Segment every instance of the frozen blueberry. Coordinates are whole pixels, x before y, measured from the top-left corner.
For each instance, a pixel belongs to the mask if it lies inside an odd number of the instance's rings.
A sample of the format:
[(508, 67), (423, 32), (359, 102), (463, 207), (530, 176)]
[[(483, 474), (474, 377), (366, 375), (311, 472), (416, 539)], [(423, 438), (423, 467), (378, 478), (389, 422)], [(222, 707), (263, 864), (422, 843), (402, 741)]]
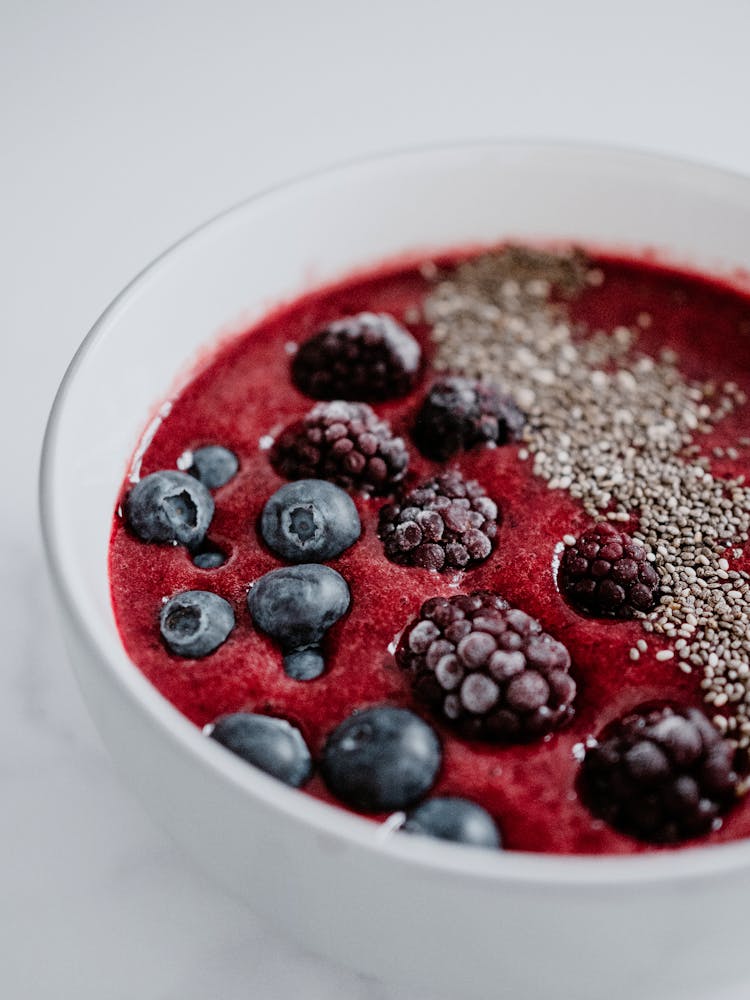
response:
[(192, 557), (194, 565), (202, 569), (215, 569), (221, 567), (226, 563), (227, 559), (225, 552), (216, 545), (210, 542), (204, 542), (200, 547), (192, 552)]
[(340, 488), (324, 480), (304, 479), (286, 484), (276, 491), (267, 502), (261, 515), (260, 530), (264, 541), (275, 554), (292, 562), (321, 562), (337, 557), (360, 537), (361, 526), (356, 507), (350, 496)]
[(285, 654), (283, 660), (286, 674), (293, 679), (303, 681), (315, 679), (323, 673), (325, 668), (325, 663), (321, 650), (316, 647), (305, 647)]
[(366, 812), (378, 813), (407, 808), (426, 794), (435, 782), (442, 760), (440, 743), (434, 731), (421, 719), (409, 710), (383, 705), (355, 712), (341, 723), (328, 738), (324, 749), (321, 767), (325, 782), (332, 793), (350, 807)]
[(255, 625), (264, 632), (276, 639), (287, 649), (292, 650), (318, 644), (328, 629), (347, 612), (350, 601), (350, 594), (346, 582), (340, 574), (330, 568), (316, 564), (304, 564), (293, 567), (282, 568), (268, 572), (255, 583), (248, 595), (248, 606)]
[(163, 470), (148, 475), (135, 484), (125, 499), (124, 514), (129, 527), (140, 539), (147, 542), (177, 543), (193, 548), (202, 542), (209, 528), (214, 512), (214, 500), (204, 485), (188, 474), (173, 470)]
[(488, 812), (478, 805), (468, 800), (457, 797), (435, 797), (420, 804), (409, 812), (403, 827), (405, 831), (478, 847), (498, 848), (501, 842), (499, 832), (494, 821)]
[(209, 445), (200, 448), (193, 452), (192, 463), (188, 471), (193, 476), (209, 489), (216, 489), (224, 485), (231, 480), (238, 471), (239, 463), (236, 455), (228, 449), (218, 445)]
[(200, 658), (212, 653), (227, 639), (235, 624), (235, 617), (231, 605), (216, 593), (200, 590), (192, 590), (173, 595), (162, 608), (160, 616), (160, 629), (162, 637), (170, 650), (177, 655), (189, 658)]
[(312, 769), (311, 755), (300, 731), (286, 720), (267, 716), (240, 712), (219, 718), (210, 733), (211, 737), (240, 757), (281, 781), (294, 787), (300, 787), (309, 779)]

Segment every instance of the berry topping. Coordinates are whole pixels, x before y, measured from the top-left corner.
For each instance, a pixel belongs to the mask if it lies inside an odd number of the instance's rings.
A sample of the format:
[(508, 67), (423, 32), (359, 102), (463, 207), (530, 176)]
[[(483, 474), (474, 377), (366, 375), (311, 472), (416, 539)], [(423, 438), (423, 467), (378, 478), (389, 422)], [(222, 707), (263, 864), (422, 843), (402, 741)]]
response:
[(209, 489), (216, 489), (224, 485), (232, 479), (239, 469), (239, 462), (236, 455), (228, 449), (218, 445), (209, 445), (198, 449), (192, 453), (192, 463), (188, 470), (189, 473), (200, 481)]
[(432, 798), (415, 807), (408, 813), (402, 829), (410, 833), (415, 833), (477, 847), (498, 848), (501, 844), (500, 834), (494, 820), (486, 810), (471, 801), (462, 798), (445, 796)]
[(297, 680), (310, 680), (320, 675), (324, 669), (324, 661), (320, 646), (327, 630), (345, 614), (350, 605), (350, 592), (345, 580), (335, 570), (316, 564), (304, 564), (270, 571), (259, 579), (250, 590), (247, 600), (249, 610), (255, 626), (278, 641), (284, 654), (284, 667), (287, 674)]
[(235, 624), (235, 617), (232, 607), (226, 600), (214, 593), (201, 590), (193, 590), (176, 594), (164, 604), (160, 616), (160, 629), (163, 640), (171, 651), (177, 655), (188, 658), (201, 658), (213, 652), (227, 639)]
[(720, 819), (737, 797), (738, 774), (735, 769), (735, 748), (724, 739), (699, 709), (678, 707), (642, 707), (614, 722), (587, 751), (581, 768), (580, 785), (583, 800), (593, 813), (621, 832), (651, 843), (672, 843), (704, 834), (720, 825)]
[(282, 431), (271, 452), (271, 462), (279, 473), (289, 479), (320, 478), (333, 482), (346, 489), (367, 494), (387, 494), (403, 479), (409, 459), (403, 440), (393, 436), (389, 424), (379, 418), (367, 404), (338, 401), (318, 403), (304, 418), (293, 423)]
[(312, 771), (312, 762), (310, 752), (300, 731), (286, 720), (267, 716), (241, 712), (220, 717), (211, 729), (209, 736), (243, 759), (283, 782), (294, 787), (301, 787), (308, 779)]
[(445, 461), (461, 451), (482, 443), (505, 444), (519, 439), (524, 423), (524, 416), (512, 400), (501, 392), (495, 384), (459, 377), (443, 377), (432, 386), (417, 415), (413, 430), (414, 441), (425, 456), (438, 461)]
[(260, 530), (263, 540), (275, 554), (292, 562), (321, 562), (338, 556), (360, 537), (361, 525), (355, 505), (347, 493), (325, 480), (306, 479), (283, 485), (267, 502), (261, 515)]
[(199, 545), (203, 541), (214, 514), (214, 501), (206, 487), (190, 475), (179, 471), (165, 470), (148, 475), (135, 484), (126, 497), (124, 505), (124, 515), (129, 527), (142, 541), (181, 544), (191, 547)]
[(499, 519), (498, 508), (476, 481), (465, 481), (458, 470), (449, 470), (423, 483), (395, 502), (385, 506), (380, 511), (378, 531), (388, 558), (397, 563), (437, 571), (459, 570), (470, 568), (486, 560), (490, 554)]
[(192, 550), (192, 557), (194, 565), (199, 568), (208, 570), (218, 568), (224, 565), (227, 560), (227, 556), (225, 552), (212, 542), (208, 541), (204, 541), (198, 548)]
[(648, 558), (647, 549), (625, 532), (606, 522), (599, 522), (583, 533), (574, 544), (566, 548), (561, 559), (558, 582), (562, 594), (576, 610), (600, 618), (632, 618), (639, 612), (648, 612), (657, 604), (659, 576)]
[(415, 382), (419, 370), (421, 350), (413, 336), (390, 315), (365, 312), (334, 322), (301, 344), (292, 362), (292, 379), (301, 391), (316, 399), (329, 400), (345, 397), (353, 400), (374, 401), (394, 398), (405, 395)]
[(383, 705), (355, 712), (341, 723), (329, 737), (324, 748), (321, 769), (325, 782), (332, 793), (350, 807), (367, 812), (377, 813), (407, 808), (427, 793), (435, 782), (442, 758), (439, 740), (431, 727), (409, 710)]
[(409, 674), (415, 695), (431, 707), (438, 717), (452, 725), (465, 737), (517, 743), (535, 739), (563, 725), (572, 715), (576, 684), (569, 675), (570, 657), (565, 646), (543, 631), (539, 623), (522, 611), (510, 608), (506, 600), (494, 593), (479, 590), (473, 594), (431, 598), (422, 605), (420, 616), (403, 634), (396, 653), (397, 663)]

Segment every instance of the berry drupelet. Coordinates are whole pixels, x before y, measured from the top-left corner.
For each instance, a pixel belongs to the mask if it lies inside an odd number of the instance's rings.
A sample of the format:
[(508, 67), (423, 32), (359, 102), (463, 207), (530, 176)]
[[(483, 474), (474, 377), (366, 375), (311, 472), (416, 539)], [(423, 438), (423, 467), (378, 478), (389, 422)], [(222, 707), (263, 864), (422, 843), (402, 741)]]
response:
[(705, 834), (720, 823), (720, 818), (736, 800), (739, 777), (735, 767), (735, 749), (729, 741), (723, 738), (702, 712), (694, 707), (641, 707), (614, 722), (588, 750), (581, 768), (580, 789), (583, 800), (593, 814), (621, 832), (650, 843), (672, 843)]
[(331, 400), (344, 397), (362, 401), (376, 401), (401, 397), (410, 391), (418, 376), (421, 358), (421, 347), (411, 334), (389, 314), (364, 312), (353, 316), (333, 322), (301, 344), (292, 362), (292, 378), (297, 387), (304, 393), (316, 399)]
[(572, 546), (566, 547), (561, 560), (558, 580), (561, 593), (575, 610), (600, 618), (633, 618), (638, 613), (652, 611), (658, 600), (658, 574), (649, 560), (647, 549), (625, 532), (606, 522), (599, 522), (583, 533)]
[(395, 656), (400, 667), (408, 673), (415, 695), (429, 706), (437, 716), (468, 738), (518, 743), (536, 739), (561, 726), (572, 716), (576, 684), (569, 675), (570, 657), (565, 646), (543, 631), (540, 624), (524, 612), (511, 608), (499, 594), (479, 590), (473, 594), (431, 598), (423, 604), (419, 618), (404, 631)]
[(525, 418), (513, 401), (494, 384), (456, 376), (448, 376), (440, 379), (432, 386), (417, 414), (413, 429), (413, 438), (420, 451), (429, 458), (439, 461), (445, 461), (461, 451), (483, 443), (500, 445), (520, 439)]
[(482, 562), (490, 555), (497, 530), (499, 515), (497, 506), (475, 480), (465, 481), (457, 470), (448, 470), (423, 483), (380, 511), (378, 531), (388, 558), (395, 563), (437, 571), (460, 570), (470, 568)]
[(275, 469), (288, 479), (325, 479), (351, 491), (377, 495), (389, 494), (403, 478), (408, 467), (409, 457), (403, 440), (393, 435), (389, 424), (379, 418), (366, 403), (335, 401), (318, 403), (301, 419), (294, 422), (282, 431), (272, 448), (270, 458)]

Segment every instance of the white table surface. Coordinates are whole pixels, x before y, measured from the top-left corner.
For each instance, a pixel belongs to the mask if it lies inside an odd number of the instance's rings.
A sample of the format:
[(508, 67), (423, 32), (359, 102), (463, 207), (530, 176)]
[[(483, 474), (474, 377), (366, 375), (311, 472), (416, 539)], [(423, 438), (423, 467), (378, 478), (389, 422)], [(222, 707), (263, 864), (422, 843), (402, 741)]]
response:
[(0, 485), (0, 603), (3, 632), (0, 685), (3, 720), (0, 748), (0, 996), (30, 1000), (235, 1000), (407, 1000), (407, 995), (305, 955), (208, 882), (154, 825), (121, 785), (84, 710), (64, 655), (48, 589), (37, 524), (36, 467), (45, 418), (64, 368), (89, 326), (118, 289), (155, 254), (205, 217), (274, 181), (353, 155), (427, 141), (503, 135), (590, 139), (678, 153), (749, 172), (750, 5), (744, 0), (535, 1), (419, 0), (172, 3), (0, 0)]

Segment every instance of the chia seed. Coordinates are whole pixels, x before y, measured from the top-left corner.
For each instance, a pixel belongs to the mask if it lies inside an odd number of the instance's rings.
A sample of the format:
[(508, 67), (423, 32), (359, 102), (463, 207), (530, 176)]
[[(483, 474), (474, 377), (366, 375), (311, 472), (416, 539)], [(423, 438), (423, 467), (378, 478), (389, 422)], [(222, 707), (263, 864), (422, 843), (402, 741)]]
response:
[[(671, 348), (652, 358), (637, 349), (638, 331), (651, 325), (641, 313), (633, 330), (621, 325), (610, 331), (594, 330), (583, 339), (569, 321), (564, 306), (553, 301), (552, 288), (564, 296), (606, 280), (601, 269), (590, 269), (580, 251), (553, 254), (510, 248), (463, 263), (451, 275), (442, 275), (424, 305), (425, 319), (433, 325), (436, 369), (470, 377), (492, 377), (528, 416), (521, 446), (536, 475), (578, 500), (591, 519), (633, 523), (632, 535), (648, 547), (660, 578), (662, 601), (654, 611), (639, 616), (645, 633), (679, 641), (679, 649), (662, 649), (655, 658), (685, 672), (701, 670), (704, 701), (729, 713), (720, 726), (740, 747), (750, 747), (750, 574), (731, 570), (727, 549), (733, 545), (735, 558), (750, 535), (750, 491), (743, 478), (715, 478), (697, 440), (747, 400), (736, 384), (692, 383), (681, 375), (678, 356)], [(639, 640), (630, 655), (647, 652), (645, 641)]]

